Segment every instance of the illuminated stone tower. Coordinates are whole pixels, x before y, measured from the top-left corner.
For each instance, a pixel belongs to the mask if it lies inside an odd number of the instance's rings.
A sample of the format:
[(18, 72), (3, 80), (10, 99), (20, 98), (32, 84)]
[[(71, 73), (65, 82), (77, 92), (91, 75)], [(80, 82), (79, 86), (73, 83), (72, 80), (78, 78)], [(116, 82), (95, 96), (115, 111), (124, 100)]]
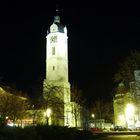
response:
[(71, 114), (70, 89), (70, 85), (68, 79), (68, 45), (67, 28), (61, 24), (63, 23), (60, 22), (60, 18), (58, 15), (54, 17), (54, 19), (53, 23), (50, 27), (47, 32), (46, 41), (46, 77), (45, 82), (50, 83), (54, 85), (60, 86), (62, 89), (63, 95), (64, 96), (60, 98), (62, 99), (64, 103), (62, 113), (63, 111), (63, 122), (61, 119), (61, 125), (67, 126), (71, 126)]
[(47, 62), (46, 72), (46, 76), (47, 80), (52, 81), (62, 81), (68, 83), (68, 50), (67, 35), (67, 31), (66, 27), (63, 26), (60, 22), (60, 18), (59, 16), (55, 16), (54, 18), (54, 22), (50, 27), (48, 31), (47, 37), (47, 57), (46, 64)]

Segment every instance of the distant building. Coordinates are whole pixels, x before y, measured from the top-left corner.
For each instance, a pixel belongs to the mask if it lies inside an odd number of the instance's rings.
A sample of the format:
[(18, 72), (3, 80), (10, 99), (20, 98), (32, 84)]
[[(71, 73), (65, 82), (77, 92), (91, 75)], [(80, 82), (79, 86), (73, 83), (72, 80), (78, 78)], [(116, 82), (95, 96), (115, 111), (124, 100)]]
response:
[[(131, 82), (130, 83), (130, 87), (129, 91), (125, 92), (124, 93), (122, 89), (122, 92), (116, 93), (113, 100), (114, 110), (114, 122), (116, 126), (121, 126), (126, 128), (135, 129), (138, 127), (140, 127), (140, 70), (135, 70), (134, 73), (135, 81)], [(124, 85), (121, 82), (118, 86), (119, 88), (123, 88)]]

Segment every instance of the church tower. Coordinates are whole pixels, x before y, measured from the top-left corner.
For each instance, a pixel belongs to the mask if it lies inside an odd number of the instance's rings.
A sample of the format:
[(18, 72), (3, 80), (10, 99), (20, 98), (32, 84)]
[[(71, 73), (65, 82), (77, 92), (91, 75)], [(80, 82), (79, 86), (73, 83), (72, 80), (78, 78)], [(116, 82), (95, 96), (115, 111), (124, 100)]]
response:
[(47, 62), (46, 69), (46, 76), (47, 80), (52, 81), (59, 81), (68, 82), (68, 44), (67, 39), (68, 39), (67, 35), (67, 31), (66, 27), (63, 26), (60, 22), (60, 18), (59, 16), (55, 16), (54, 18), (54, 22), (53, 23), (50, 27), (48, 31), (47, 37), (47, 57), (46, 64)]
[[(60, 20), (60, 16), (56, 15), (54, 18), (53, 24), (50, 27), (47, 32), (46, 41), (46, 78), (44, 81), (44, 85), (45, 83), (49, 83), (49, 84), (61, 87), (62, 94), (63, 95), (59, 98), (63, 100), (63, 109), (61, 110), (63, 114), (63, 119), (61, 119), (61, 125), (66, 126), (71, 126), (71, 116), (72, 118), (71, 109), (71, 104), (70, 99), (71, 101), (70, 92), (70, 85), (68, 79), (68, 44), (67, 29), (65, 25), (64, 27)], [(53, 113), (53, 109), (52, 107), (52, 111)]]

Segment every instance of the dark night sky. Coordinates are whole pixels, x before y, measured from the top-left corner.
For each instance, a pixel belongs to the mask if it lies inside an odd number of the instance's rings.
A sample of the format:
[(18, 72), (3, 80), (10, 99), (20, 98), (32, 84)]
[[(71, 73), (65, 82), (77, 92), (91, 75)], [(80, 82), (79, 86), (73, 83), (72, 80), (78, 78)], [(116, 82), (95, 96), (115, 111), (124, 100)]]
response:
[[(84, 91), (84, 96), (91, 102), (98, 98), (111, 99), (111, 94), (113, 86), (113, 74), (117, 71), (119, 62), (125, 57), (130, 54), (130, 51), (135, 49), (140, 50), (140, 11), (137, 3), (113, 3), (81, 2), (80, 3), (72, 1), (58, 1), (62, 22), (65, 23), (68, 29), (69, 45), (69, 72), (70, 82), (78, 85), (78, 87)], [(46, 42), (45, 38), (48, 27), (52, 24), (54, 15), (55, 15), (56, 2), (16, 1), (8, 1), (1, 3), (0, 28), (0, 66), (0, 76), (2, 76), (4, 81), (12, 84), (16, 84), (19, 89), (30, 91), (39, 85), (45, 76), (45, 47)]]

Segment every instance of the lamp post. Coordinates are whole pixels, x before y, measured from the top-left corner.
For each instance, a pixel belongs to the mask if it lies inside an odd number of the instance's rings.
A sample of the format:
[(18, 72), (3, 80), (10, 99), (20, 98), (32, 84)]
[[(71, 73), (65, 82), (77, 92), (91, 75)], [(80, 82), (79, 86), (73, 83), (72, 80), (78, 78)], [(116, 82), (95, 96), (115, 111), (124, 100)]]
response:
[(96, 127), (96, 123), (94, 119), (95, 117), (96, 116), (92, 113), (91, 115), (94, 127)]
[(46, 112), (44, 112), (44, 116), (45, 116), (47, 121), (47, 125), (49, 125), (49, 119), (52, 113), (52, 112), (50, 108), (47, 108)]
[(32, 121), (33, 127), (35, 123), (35, 117), (36, 113), (35, 112), (34, 105), (33, 103), (32, 108), (33, 119)]

